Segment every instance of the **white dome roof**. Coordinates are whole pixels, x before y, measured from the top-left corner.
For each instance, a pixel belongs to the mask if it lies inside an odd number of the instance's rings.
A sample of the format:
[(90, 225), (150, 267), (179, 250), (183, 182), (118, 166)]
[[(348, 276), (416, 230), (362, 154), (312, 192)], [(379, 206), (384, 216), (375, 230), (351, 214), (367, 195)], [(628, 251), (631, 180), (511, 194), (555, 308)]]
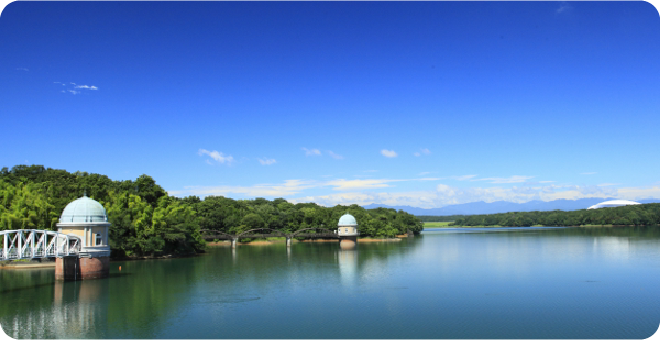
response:
[(68, 204), (63, 211), (59, 221), (61, 223), (107, 223), (107, 218), (105, 209), (100, 203), (86, 196), (83, 196)]
[(586, 209), (594, 209), (608, 207), (614, 207), (630, 205), (637, 205), (641, 204), (633, 201), (621, 200), (610, 200), (612, 201), (608, 201), (593, 205)]
[(354, 217), (351, 215), (347, 213), (348, 214), (343, 215), (339, 220), (338, 226), (340, 227), (345, 226), (357, 226), (357, 223)]

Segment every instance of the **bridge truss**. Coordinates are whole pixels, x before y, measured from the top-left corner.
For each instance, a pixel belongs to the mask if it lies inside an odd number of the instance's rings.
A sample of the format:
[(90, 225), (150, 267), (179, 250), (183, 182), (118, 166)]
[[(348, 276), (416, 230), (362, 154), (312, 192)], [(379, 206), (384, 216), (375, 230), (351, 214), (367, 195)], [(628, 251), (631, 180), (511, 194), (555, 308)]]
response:
[(55, 231), (48, 230), (26, 229), (20, 229), (18, 230), (8, 230), (0, 231), (0, 244), (2, 244), (2, 249), (0, 253), (0, 260), (10, 260), (57, 257), (79, 255), (82, 242), (77, 236), (59, 233)]

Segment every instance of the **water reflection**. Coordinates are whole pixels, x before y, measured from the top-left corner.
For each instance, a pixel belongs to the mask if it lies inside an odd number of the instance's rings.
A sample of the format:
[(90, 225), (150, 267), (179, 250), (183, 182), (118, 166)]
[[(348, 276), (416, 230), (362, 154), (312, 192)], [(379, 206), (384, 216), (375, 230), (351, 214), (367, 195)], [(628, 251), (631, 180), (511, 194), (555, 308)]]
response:
[(340, 249), (336, 250), (336, 251), (341, 279), (342, 284), (345, 286), (351, 286), (355, 285), (357, 277), (358, 271), (358, 249), (355, 247), (351, 249)]
[(0, 271), (0, 323), (7, 334), (16, 338), (539, 338), (645, 338), (655, 331), (660, 320), (660, 291), (660, 234), (657, 229), (545, 229), (521, 228), (514, 230), (455, 230), (425, 231), (423, 236), (396, 242), (362, 243), (354, 250), (342, 250), (336, 242), (296, 242), (288, 249), (284, 243), (265, 246), (216, 247), (196, 258), (118, 262), (111, 262), (111, 277), (104, 281), (54, 282), (54, 271)]

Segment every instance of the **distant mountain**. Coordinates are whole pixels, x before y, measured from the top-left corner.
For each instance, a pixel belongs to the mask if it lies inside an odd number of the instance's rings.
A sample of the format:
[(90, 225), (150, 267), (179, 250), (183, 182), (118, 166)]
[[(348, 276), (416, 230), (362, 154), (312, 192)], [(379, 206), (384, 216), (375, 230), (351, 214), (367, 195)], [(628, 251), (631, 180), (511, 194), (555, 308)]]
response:
[[(433, 208), (429, 209), (406, 206), (390, 206), (378, 204), (373, 204), (362, 206), (366, 209), (373, 209), (379, 207), (401, 209), (406, 212), (414, 215), (423, 216), (467, 215), (482, 214), (490, 214), (512, 212), (545, 211), (559, 210), (568, 211), (588, 208), (590, 206), (609, 200), (614, 200), (617, 198), (608, 197), (606, 198), (584, 198), (576, 200), (569, 200), (561, 199), (547, 202), (536, 200), (524, 203), (517, 203), (502, 201), (487, 203), (482, 201), (462, 204), (450, 205), (440, 208)], [(650, 199), (636, 201), (640, 203), (660, 203), (660, 199)]]

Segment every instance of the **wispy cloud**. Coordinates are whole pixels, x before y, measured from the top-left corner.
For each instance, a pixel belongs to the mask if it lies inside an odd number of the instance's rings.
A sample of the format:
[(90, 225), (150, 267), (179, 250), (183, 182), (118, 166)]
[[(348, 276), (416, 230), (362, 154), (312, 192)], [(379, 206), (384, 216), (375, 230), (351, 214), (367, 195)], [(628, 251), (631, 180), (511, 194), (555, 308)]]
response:
[[(236, 161), (234, 159), (231, 155), (225, 155), (221, 152), (215, 150), (211, 151), (209, 151), (205, 149), (199, 149), (198, 151), (198, 155), (201, 156), (206, 155), (208, 156), (219, 163), (223, 163), (231, 164)], [(206, 162), (210, 164), (208, 160)]]
[(332, 158), (340, 160), (344, 158), (342, 155), (337, 154), (332, 151), (328, 150), (328, 153)]
[(18, 68), (15, 70), (24, 71), (29, 71), (29, 69), (25, 68)]
[(620, 185), (620, 183), (601, 183), (603, 184), (598, 184), (598, 186), (613, 186)]
[(433, 181), (439, 179), (431, 178), (424, 178), (422, 179), (351, 179), (353, 180), (341, 179), (323, 181), (292, 179), (294, 180), (287, 180), (282, 184), (258, 184), (250, 186), (185, 186), (184, 190), (171, 192), (172, 195), (200, 195), (198, 196), (236, 194), (260, 196), (284, 197), (289, 195), (293, 195), (305, 190), (317, 188), (330, 187), (332, 191), (343, 191), (372, 190), (393, 187), (390, 183), (398, 182), (417, 181)]
[(276, 160), (274, 159), (258, 159), (259, 162), (263, 165), (271, 165), (276, 163)]
[(218, 195), (228, 196), (231, 194), (238, 194), (250, 197), (284, 197), (296, 194), (304, 190), (311, 188), (315, 186), (313, 181), (293, 180), (287, 180), (281, 184), (259, 184), (251, 186), (232, 186), (228, 185), (212, 186), (187, 186), (181, 191), (172, 191), (167, 193), (173, 195), (180, 196), (195, 195), (199, 196)]
[(488, 181), (495, 184), (503, 184), (518, 183), (522, 183), (527, 181), (535, 177), (536, 176), (529, 176), (513, 175), (507, 178), (491, 178), (473, 179), (470, 181)]
[(660, 186), (623, 188), (619, 190), (594, 186), (551, 185), (543, 186), (514, 186), (510, 188), (496, 187), (485, 188), (481, 187), (460, 188), (439, 183), (434, 190), (426, 191), (400, 192), (343, 192), (324, 195), (287, 198), (289, 202), (298, 203), (314, 202), (326, 206), (360, 204), (358, 205), (381, 204), (393, 206), (400, 205), (405, 205), (422, 208), (436, 208), (448, 205), (483, 201), (489, 203), (500, 201), (519, 203), (528, 202), (532, 200), (550, 201), (558, 199), (576, 200), (581, 198), (594, 197), (617, 197), (623, 199), (638, 200), (646, 198), (660, 197)]
[(474, 174), (471, 174), (469, 175), (452, 176), (449, 178), (455, 180), (459, 181), (463, 181), (470, 180), (478, 175)]
[(363, 172), (371, 173), (376, 172), (378, 172), (378, 170), (364, 170)]
[(398, 155), (395, 151), (391, 150), (383, 149), (382, 151), (381, 149), (381, 154), (386, 157), (389, 158), (394, 158), (398, 156)]
[(565, 2), (561, 2), (558, 9), (556, 11), (557, 15), (558, 14), (569, 11), (573, 8), (569, 3)]
[(76, 95), (82, 93), (82, 91), (96, 91), (100, 88), (94, 85), (77, 85), (76, 83), (72, 82), (67, 83), (56, 81), (55, 80), (54, 84), (59, 84), (63, 86), (64, 86), (64, 90), (59, 91), (65, 93), (70, 93)]
[(421, 176), (433, 173), (431, 172), (421, 172), (417, 175)]
[(321, 155), (321, 151), (318, 149), (308, 149), (304, 147), (300, 148), (305, 151), (305, 155), (308, 156), (319, 156)]
[(326, 185), (329, 185), (333, 187), (332, 190), (337, 191), (363, 190), (367, 190), (387, 187), (391, 186), (387, 183), (401, 181), (403, 180), (374, 179), (368, 179), (360, 180), (362, 179), (350, 180), (340, 179), (327, 182)]
[(91, 85), (93, 86), (83, 85), (75, 85), (74, 88), (79, 88), (93, 90), (98, 90), (98, 87)]
[(581, 175), (592, 175), (598, 173), (596, 172), (585, 172), (581, 173)]
[[(391, 205), (405, 205), (424, 208), (435, 208), (448, 205), (482, 201), (488, 203), (503, 201), (522, 203), (533, 200), (550, 201), (558, 199), (566, 199), (573, 200), (590, 197), (616, 197), (622, 199), (637, 200), (654, 197), (660, 198), (660, 186), (615, 188), (607, 185), (564, 185), (551, 184), (545, 185), (525, 183), (521, 185), (485, 187), (458, 187), (440, 183), (425, 191), (391, 192), (396, 189), (395, 184), (410, 181), (435, 181), (439, 178), (425, 178), (421, 179), (343, 179), (322, 181), (293, 179), (276, 184), (259, 184), (246, 186), (234, 185), (202, 186), (186, 186), (182, 191), (170, 191), (171, 195), (183, 196), (192, 195), (202, 196), (213, 195), (253, 197), (287, 197), (288, 201), (295, 203), (312, 202), (327, 206), (356, 204), (365, 205), (373, 203)], [(317, 190), (321, 188), (330, 188), (332, 193), (325, 195), (303, 195), (308, 190)]]
[(414, 155), (417, 157), (419, 157), (423, 154), (427, 154), (427, 155), (431, 153), (431, 151), (427, 148), (423, 148), (419, 150), (421, 151), (415, 152), (414, 151)]

